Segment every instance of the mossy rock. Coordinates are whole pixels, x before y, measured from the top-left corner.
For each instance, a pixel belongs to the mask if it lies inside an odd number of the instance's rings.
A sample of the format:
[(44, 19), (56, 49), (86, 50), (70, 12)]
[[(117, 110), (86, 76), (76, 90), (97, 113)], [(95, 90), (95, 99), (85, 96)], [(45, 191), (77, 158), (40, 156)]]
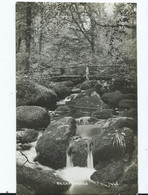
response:
[(39, 130), (42, 128), (46, 128), (50, 123), (50, 117), (48, 113), (44, 108), (37, 106), (20, 106), (16, 108), (17, 125), (17, 128), (27, 128)]
[(55, 109), (56, 105), (57, 97), (56, 93), (51, 89), (49, 89), (43, 86), (31, 81), (24, 79), (22, 80), (17, 81), (16, 87), (17, 91), (16, 98), (16, 102), (17, 106), (30, 105), (39, 106), (47, 108), (52, 110)]

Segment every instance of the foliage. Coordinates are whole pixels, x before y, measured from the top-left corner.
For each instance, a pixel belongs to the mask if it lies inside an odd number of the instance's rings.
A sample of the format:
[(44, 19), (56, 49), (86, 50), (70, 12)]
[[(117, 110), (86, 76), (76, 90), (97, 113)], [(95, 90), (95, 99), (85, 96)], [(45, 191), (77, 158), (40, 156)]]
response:
[(112, 136), (113, 141), (113, 145), (115, 146), (119, 146), (123, 148), (127, 147), (126, 146), (125, 139), (125, 133), (123, 132), (119, 133), (119, 132), (116, 128), (115, 133), (113, 133), (113, 138)]
[[(43, 3), (35, 2), (37, 3), (18, 2), (16, 5), (16, 46), (17, 70), (28, 70), (27, 74), (31, 71), (32, 77), (37, 72), (39, 72), (39, 77), (42, 77), (41, 71), (45, 71), (50, 68), (51, 75), (52, 74), (59, 71), (62, 66), (64, 71), (63, 74), (80, 74), (85, 75), (85, 66), (98, 66), (103, 65), (103, 71), (106, 71), (108, 75), (117, 71), (117, 68), (120, 73), (124, 74), (134, 79), (136, 70), (136, 5), (131, 3), (118, 3), (114, 4), (100, 3)], [(131, 69), (131, 75), (127, 74), (124, 70), (124, 66)], [(34, 64), (36, 64), (36, 69), (32, 71)], [(97, 68), (96, 73), (102, 73)]]

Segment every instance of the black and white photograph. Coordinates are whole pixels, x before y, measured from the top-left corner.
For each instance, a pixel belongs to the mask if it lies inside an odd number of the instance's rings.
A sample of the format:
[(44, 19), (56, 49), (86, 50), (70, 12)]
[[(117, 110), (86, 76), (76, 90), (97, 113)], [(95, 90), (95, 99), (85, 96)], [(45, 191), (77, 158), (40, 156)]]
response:
[(16, 149), (17, 179), (17, 195), (34, 195), (38, 194), (81, 195), (87, 194), (91, 195), (130, 194), (134, 194), (138, 193), (138, 179), (137, 141), (138, 137), (137, 118), (137, 3), (109, 3), (75, 2), (16, 2), (16, 9), (16, 118), (16, 135), (17, 145)]

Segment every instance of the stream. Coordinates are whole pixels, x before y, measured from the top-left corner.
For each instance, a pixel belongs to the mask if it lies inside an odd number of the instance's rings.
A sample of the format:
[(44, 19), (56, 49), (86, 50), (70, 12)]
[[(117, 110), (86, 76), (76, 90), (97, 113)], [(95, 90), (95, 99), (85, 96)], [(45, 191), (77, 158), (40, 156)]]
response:
[[(91, 138), (89, 130), (85, 132), (84, 130), (86, 127), (86, 125), (79, 125), (77, 129), (77, 135), (79, 135), (83, 137), (83, 138), (87, 140), (88, 148), (87, 163), (87, 167), (83, 167), (73, 166), (72, 158), (67, 152), (66, 157), (66, 167), (55, 171), (55, 175), (57, 175), (63, 179), (71, 183), (72, 184), (70, 188), (67, 191), (59, 193), (64, 195), (69, 194), (69, 195), (76, 194), (107, 194), (109, 193), (109, 189), (103, 186), (99, 185), (90, 179), (90, 176), (96, 171), (93, 167), (93, 157), (90, 144), (91, 144)], [(52, 170), (54, 170), (50, 168), (42, 165), (37, 162), (34, 162), (34, 158), (36, 157), (36, 152), (35, 148), (37, 141), (28, 144), (31, 146), (29, 150), (24, 150), (23, 153), (26, 156), (23, 156), (21, 152), (18, 149), (16, 154), (17, 158), (17, 163), (21, 165), (25, 163), (25, 166), (35, 169), (46, 170), (44, 171)], [(39, 132), (38, 140), (42, 133), (42, 132)], [(28, 158), (29, 162), (26, 162), (26, 157)]]

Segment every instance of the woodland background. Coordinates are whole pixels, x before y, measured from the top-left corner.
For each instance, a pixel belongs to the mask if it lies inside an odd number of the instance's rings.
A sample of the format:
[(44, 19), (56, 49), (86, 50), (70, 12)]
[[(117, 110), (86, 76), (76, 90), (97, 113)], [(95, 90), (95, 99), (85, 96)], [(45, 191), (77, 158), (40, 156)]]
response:
[(42, 84), (46, 84), (46, 79), (49, 80), (52, 76), (67, 75), (78, 75), (85, 76), (85, 67), (89, 67), (90, 75), (94, 75), (114, 77), (123, 77), (128, 80), (136, 81), (136, 69), (137, 63), (136, 52), (136, 4), (132, 3), (125, 4), (121, 3), (114, 4), (96, 3), (24, 3), (16, 3), (16, 62), (17, 66), (16, 68), (18, 77), (25, 74), (33, 80), (37, 81)]

